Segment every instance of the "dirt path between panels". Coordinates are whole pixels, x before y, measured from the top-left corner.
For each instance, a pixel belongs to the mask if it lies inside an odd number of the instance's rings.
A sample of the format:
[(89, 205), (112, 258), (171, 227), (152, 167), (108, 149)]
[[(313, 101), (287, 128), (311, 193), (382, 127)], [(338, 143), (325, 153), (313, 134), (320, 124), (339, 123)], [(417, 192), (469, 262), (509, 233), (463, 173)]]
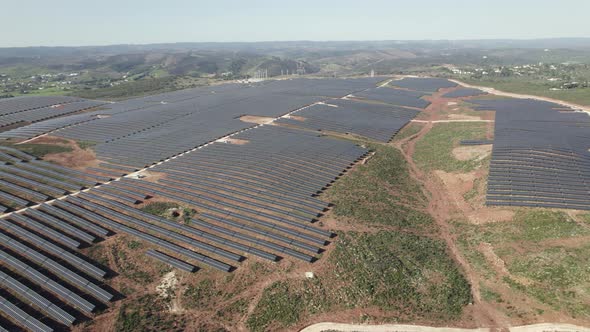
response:
[(504, 315), (500, 313), (494, 308), (481, 300), (479, 285), (479, 276), (472, 268), (457, 246), (456, 237), (451, 230), (449, 223), (451, 216), (459, 210), (448, 197), (442, 183), (431, 174), (423, 172), (415, 163), (413, 159), (416, 143), (428, 133), (434, 126), (433, 122), (438, 119), (441, 109), (448, 102), (440, 98), (447, 92), (443, 90), (433, 95), (428, 99), (431, 103), (423, 113), (427, 115), (426, 123), (420, 131), (414, 135), (394, 143), (395, 147), (399, 149), (407, 162), (411, 176), (421, 183), (426, 195), (430, 198), (428, 210), (440, 229), (440, 236), (446, 242), (450, 256), (459, 264), (471, 286), (474, 303), (465, 310), (472, 314), (476, 326), (490, 327), (507, 326), (510, 324)]
[[(492, 332), (491, 328), (466, 329), (456, 328), (434, 327), (411, 325), (392, 324), (388, 325), (360, 325), (331, 323), (320, 323), (309, 326), (300, 332), (320, 332), (327, 331), (350, 332)], [(535, 324), (508, 328), (507, 330), (511, 332), (545, 332), (549, 331), (570, 332), (590, 332), (590, 329), (582, 327), (566, 324)]]

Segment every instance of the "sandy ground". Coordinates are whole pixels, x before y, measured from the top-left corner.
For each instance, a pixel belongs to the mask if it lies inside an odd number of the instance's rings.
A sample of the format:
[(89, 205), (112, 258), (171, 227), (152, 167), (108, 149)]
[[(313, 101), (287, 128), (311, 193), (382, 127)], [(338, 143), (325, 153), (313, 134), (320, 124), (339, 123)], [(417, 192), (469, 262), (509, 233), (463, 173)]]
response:
[(493, 145), (489, 144), (487, 145), (465, 146), (455, 147), (452, 152), (455, 158), (462, 161), (475, 160), (479, 161), (484, 159), (491, 154)]
[[(318, 332), (327, 331), (350, 332), (491, 332), (495, 329), (486, 328), (470, 329), (466, 329), (443, 327), (432, 327), (412, 325), (390, 324), (392, 325), (360, 325), (333, 323), (320, 323), (309, 326), (300, 332)], [(588, 332), (590, 329), (568, 324), (536, 324), (507, 328), (506, 330), (513, 332)]]
[(291, 115), (288, 117), (294, 120), (301, 121), (302, 121), (302, 122), (307, 120), (307, 118), (301, 116)]
[(475, 116), (460, 114), (448, 114), (449, 120), (474, 120), (476, 121), (481, 120), (483, 119), (479, 116)]
[(227, 139), (223, 139), (222, 141), (229, 144), (242, 145), (244, 145), (250, 142), (247, 140), (231, 138), (225, 138)]
[(250, 123), (261, 124), (269, 124), (271, 123), (276, 119), (271, 117), (255, 116), (250, 115), (246, 115), (241, 117), (240, 116), (240, 120), (244, 122)]

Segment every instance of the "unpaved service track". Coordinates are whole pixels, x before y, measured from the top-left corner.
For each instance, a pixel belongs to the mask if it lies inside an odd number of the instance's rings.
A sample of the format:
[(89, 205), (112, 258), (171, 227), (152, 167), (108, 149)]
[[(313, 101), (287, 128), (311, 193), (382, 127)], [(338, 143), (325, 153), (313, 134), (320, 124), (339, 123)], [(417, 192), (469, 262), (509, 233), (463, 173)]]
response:
[[(301, 330), (301, 332), (318, 332), (327, 331), (350, 332), (491, 332), (495, 330), (488, 328), (468, 329), (440, 327), (432, 327), (412, 325), (399, 325), (395, 324), (389, 325), (361, 325), (332, 323), (319, 323), (307, 327)], [(581, 327), (568, 324), (553, 324), (545, 323), (543, 324), (538, 324), (514, 327), (510, 327), (505, 330), (513, 332), (590, 332), (590, 328)]]
[(433, 121), (425, 120), (419, 120), (413, 119), (415, 120), (411, 120), (411, 122), (416, 123), (455, 123), (460, 122), (458, 123), (464, 122), (471, 123), (475, 122), (476, 123), (482, 123), (480, 122), (487, 123), (492, 123), (496, 121), (494, 120), (474, 119), (462, 119), (442, 120), (431, 120)]
[(451, 81), (468, 88), (473, 88), (478, 89), (493, 95), (502, 96), (520, 99), (532, 99), (544, 101), (553, 103), (575, 109), (579, 109), (584, 111), (590, 113), (590, 107), (586, 106), (563, 101), (561, 100), (545, 97), (533, 95), (520, 94), (507, 92), (488, 87), (479, 86), (467, 84), (463, 82), (457, 80), (449, 79)]

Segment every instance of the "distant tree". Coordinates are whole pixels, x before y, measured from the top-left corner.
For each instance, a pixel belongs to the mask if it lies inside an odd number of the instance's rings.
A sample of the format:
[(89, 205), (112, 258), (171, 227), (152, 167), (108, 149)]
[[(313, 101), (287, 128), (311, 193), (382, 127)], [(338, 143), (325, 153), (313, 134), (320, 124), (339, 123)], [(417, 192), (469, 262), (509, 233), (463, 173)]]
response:
[(243, 67), (246, 63), (246, 60), (242, 58), (239, 59), (235, 60), (234, 59), (231, 63), (229, 67), (229, 71), (231, 71), (234, 76), (239, 76)]
[(512, 75), (512, 71), (507, 67), (502, 67), (500, 71), (500, 76), (504, 77), (508, 77)]
[(206, 61), (201, 61), (197, 63), (200, 72), (212, 74), (216, 74), (219, 69), (217, 63), (213, 61), (205, 60)]

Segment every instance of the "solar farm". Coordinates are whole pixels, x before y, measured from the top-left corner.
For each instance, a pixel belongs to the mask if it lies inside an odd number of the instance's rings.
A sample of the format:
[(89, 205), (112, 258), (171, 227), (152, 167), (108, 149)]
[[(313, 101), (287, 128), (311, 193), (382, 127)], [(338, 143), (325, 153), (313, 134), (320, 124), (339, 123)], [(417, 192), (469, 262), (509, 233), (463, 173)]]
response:
[[(335, 207), (325, 193), (374, 156), (373, 144), (394, 145), (396, 137), (423, 112), (434, 107), (438, 100), (464, 100), (474, 106), (474, 112), (495, 112), (494, 137), (463, 138), (459, 144), (466, 147), (492, 146), (486, 201), (488, 207), (542, 207), (560, 209), (590, 210), (590, 119), (587, 114), (550, 103), (524, 99), (487, 99), (481, 90), (460, 87), (447, 79), (409, 78), (398, 80), (382, 78), (296, 79), (203, 87), (114, 102), (86, 100), (72, 97), (23, 97), (0, 100), (0, 140), (0, 216), (1, 262), (0, 325), (3, 329), (41, 331), (64, 330), (88, 323), (126, 297), (125, 290), (116, 287), (120, 274), (91, 255), (94, 249), (123, 236), (142, 243), (141, 258), (148, 265), (160, 264), (193, 275), (232, 275), (257, 263), (288, 264), (310, 270), (323, 264), (340, 235), (324, 217)], [(71, 144), (83, 142), (89, 149), (75, 148), (94, 157), (82, 162), (64, 157), (39, 157), (18, 147), (50, 139)], [(148, 212), (150, 205), (173, 203), (179, 206), (176, 219)]]

